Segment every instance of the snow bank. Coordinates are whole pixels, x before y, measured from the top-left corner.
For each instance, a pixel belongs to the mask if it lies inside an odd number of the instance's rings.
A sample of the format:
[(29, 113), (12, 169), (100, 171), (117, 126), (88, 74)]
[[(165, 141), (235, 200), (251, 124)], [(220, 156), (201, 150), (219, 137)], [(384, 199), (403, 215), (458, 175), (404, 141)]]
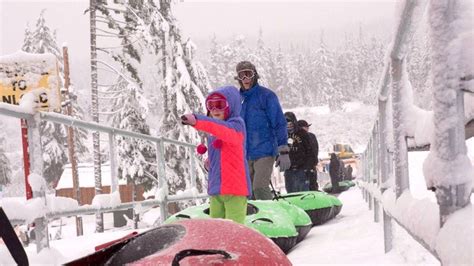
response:
[[(95, 187), (94, 167), (92, 163), (80, 163), (78, 165), (79, 187)], [(72, 172), (71, 164), (67, 164), (55, 189), (73, 188)], [(101, 165), (101, 182), (102, 186), (111, 186), (111, 172), (110, 163), (108, 162)], [(122, 179), (119, 179), (119, 185), (126, 185), (126, 180)]]

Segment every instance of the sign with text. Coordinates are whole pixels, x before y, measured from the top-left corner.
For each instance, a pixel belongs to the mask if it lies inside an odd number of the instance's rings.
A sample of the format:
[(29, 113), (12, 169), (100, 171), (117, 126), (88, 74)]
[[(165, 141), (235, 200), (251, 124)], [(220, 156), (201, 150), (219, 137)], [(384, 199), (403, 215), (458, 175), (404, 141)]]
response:
[(52, 54), (33, 54), (20, 51), (14, 54), (0, 57), (0, 102), (18, 105), (24, 94), (36, 89), (43, 89), (37, 94), (35, 102), (41, 111), (48, 111), (60, 108), (60, 93), (59, 89), (60, 85), (56, 57)]

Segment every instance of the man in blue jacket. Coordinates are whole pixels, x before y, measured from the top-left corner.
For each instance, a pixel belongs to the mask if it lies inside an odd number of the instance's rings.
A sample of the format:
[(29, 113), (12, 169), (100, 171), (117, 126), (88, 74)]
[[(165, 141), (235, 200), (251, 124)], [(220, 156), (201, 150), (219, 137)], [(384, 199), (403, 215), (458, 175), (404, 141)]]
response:
[(242, 98), (242, 105), (241, 116), (245, 122), (247, 133), (247, 138), (246, 147), (248, 164), (252, 182), (253, 194), (256, 199), (265, 200), (272, 199), (272, 194), (269, 187), (274, 161), (280, 167), (280, 171), (285, 171), (290, 167), (289, 150), (287, 143), (288, 139), (287, 130), (287, 124), (284, 116), (277, 96), (273, 91), (258, 84), (259, 76), (254, 65), (248, 61), (242, 61), (237, 64), (236, 68), (237, 74), (236, 78), (240, 85), (240, 91)]

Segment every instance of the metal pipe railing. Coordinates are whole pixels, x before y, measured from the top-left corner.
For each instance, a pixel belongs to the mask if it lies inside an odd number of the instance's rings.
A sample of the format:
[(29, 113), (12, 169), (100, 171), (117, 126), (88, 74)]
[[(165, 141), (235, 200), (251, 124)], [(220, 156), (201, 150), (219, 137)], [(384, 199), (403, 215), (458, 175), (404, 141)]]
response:
[[(117, 170), (115, 142), (115, 136), (123, 136), (155, 142), (158, 165), (158, 178), (159, 199), (136, 202), (123, 203), (112, 207), (80, 206), (78, 209), (55, 212), (48, 212), (42, 216), (35, 219), (35, 232), (38, 252), (49, 245), (47, 226), (49, 220), (67, 216), (94, 214), (98, 214), (118, 210), (124, 210), (137, 207), (160, 206), (160, 222), (162, 222), (168, 217), (167, 204), (171, 202), (207, 198), (207, 193), (203, 193), (195, 195), (189, 196), (189, 193), (181, 195), (169, 195), (169, 191), (166, 176), (166, 168), (164, 143), (168, 143), (185, 147), (189, 149), (190, 157), (191, 180), (190, 183), (191, 189), (197, 191), (196, 182), (196, 164), (193, 152), (195, 145), (162, 137), (157, 137), (119, 129), (92, 122), (87, 122), (57, 113), (50, 113), (44, 112), (32, 113), (18, 106), (2, 103), (0, 103), (0, 115), (4, 115), (27, 120), (28, 128), (28, 132), (31, 172), (41, 176), (43, 167), (42, 159), (41, 137), (39, 129), (39, 120), (48, 121), (74, 127), (84, 128), (84, 129), (107, 133), (110, 152), (110, 162), (112, 180), (111, 185), (111, 193), (118, 190)], [(42, 198), (46, 204), (45, 189), (34, 187), (33, 196)], [(19, 219), (15, 219), (11, 222), (15, 224), (27, 222), (25, 220)]]
[[(448, 216), (467, 205), (473, 189), (466, 189), (471, 183), (467, 182), (445, 187), (443, 185), (436, 187), (437, 203), (429, 206), (422, 200), (411, 199), (408, 213), (401, 213), (397, 208), (404, 208), (403, 200), (399, 202), (400, 196), (409, 197), (408, 148), (407, 139), (408, 135), (406, 130), (407, 104), (404, 82), (407, 73), (405, 69), (405, 60), (409, 44), (414, 35), (416, 23), (424, 13), (426, 1), (406, 0), (405, 4), (390, 52), (379, 85), (379, 111), (372, 134), (362, 157), (363, 172), (365, 176), (359, 184), (365, 199), (367, 192), (374, 200), (374, 220), (377, 221), (378, 202), (384, 205), (383, 214), (385, 252), (389, 252), (393, 245), (392, 220), (397, 223), (443, 264), (451, 261), (445, 256), (451, 252), (440, 246), (437, 242)], [(458, 32), (452, 28), (452, 23), (458, 19), (456, 9), (459, 2), (453, 1), (431, 1), (431, 31), (435, 36), (434, 55), (437, 59), (432, 62), (443, 67), (438, 67), (433, 75), (437, 80), (434, 84), (434, 106), (435, 116), (434, 123), (436, 136), (430, 148), (437, 156), (448, 161), (462, 156), (466, 156), (464, 139), (464, 111), (462, 90), (453, 86), (462, 86), (458, 83), (449, 80), (457, 77), (455, 73), (443, 73), (448, 69), (457, 69), (448, 66), (454, 62), (447, 59), (449, 55), (446, 48)], [(412, 216), (428, 212), (439, 216), (439, 223), (427, 217), (417, 217), (425, 228), (421, 230), (410, 220)], [(380, 182), (375, 185), (372, 181), (373, 172), (380, 178)], [(446, 100), (447, 91), (451, 89), (455, 96)], [(393, 132), (389, 132), (388, 123), (390, 117), (393, 124)], [(394, 173), (395, 180), (393, 190), (390, 180)], [(448, 118), (457, 121), (448, 125), (445, 120)], [(386, 105), (391, 93), (392, 105)], [(388, 144), (393, 136), (393, 148)], [(389, 108), (392, 108), (392, 117), (389, 116)], [(472, 208), (464, 211), (472, 212)], [(445, 167), (451, 167), (448, 162)], [(466, 263), (471, 265), (472, 260)], [(430, 230), (431, 234), (426, 233)]]

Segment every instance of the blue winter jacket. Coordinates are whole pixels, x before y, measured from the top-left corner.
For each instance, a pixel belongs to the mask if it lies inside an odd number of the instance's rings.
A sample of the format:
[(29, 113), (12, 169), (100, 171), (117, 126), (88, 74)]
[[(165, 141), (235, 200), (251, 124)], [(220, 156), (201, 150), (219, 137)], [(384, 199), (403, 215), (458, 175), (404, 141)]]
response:
[(240, 93), (242, 97), (242, 104), (241, 117), (244, 119), (247, 131), (247, 159), (254, 160), (264, 157), (277, 155), (277, 148), (281, 145), (287, 145), (288, 136), (287, 133), (287, 124), (278, 99), (275, 93), (269, 89), (257, 84), (248, 90), (240, 89)]

